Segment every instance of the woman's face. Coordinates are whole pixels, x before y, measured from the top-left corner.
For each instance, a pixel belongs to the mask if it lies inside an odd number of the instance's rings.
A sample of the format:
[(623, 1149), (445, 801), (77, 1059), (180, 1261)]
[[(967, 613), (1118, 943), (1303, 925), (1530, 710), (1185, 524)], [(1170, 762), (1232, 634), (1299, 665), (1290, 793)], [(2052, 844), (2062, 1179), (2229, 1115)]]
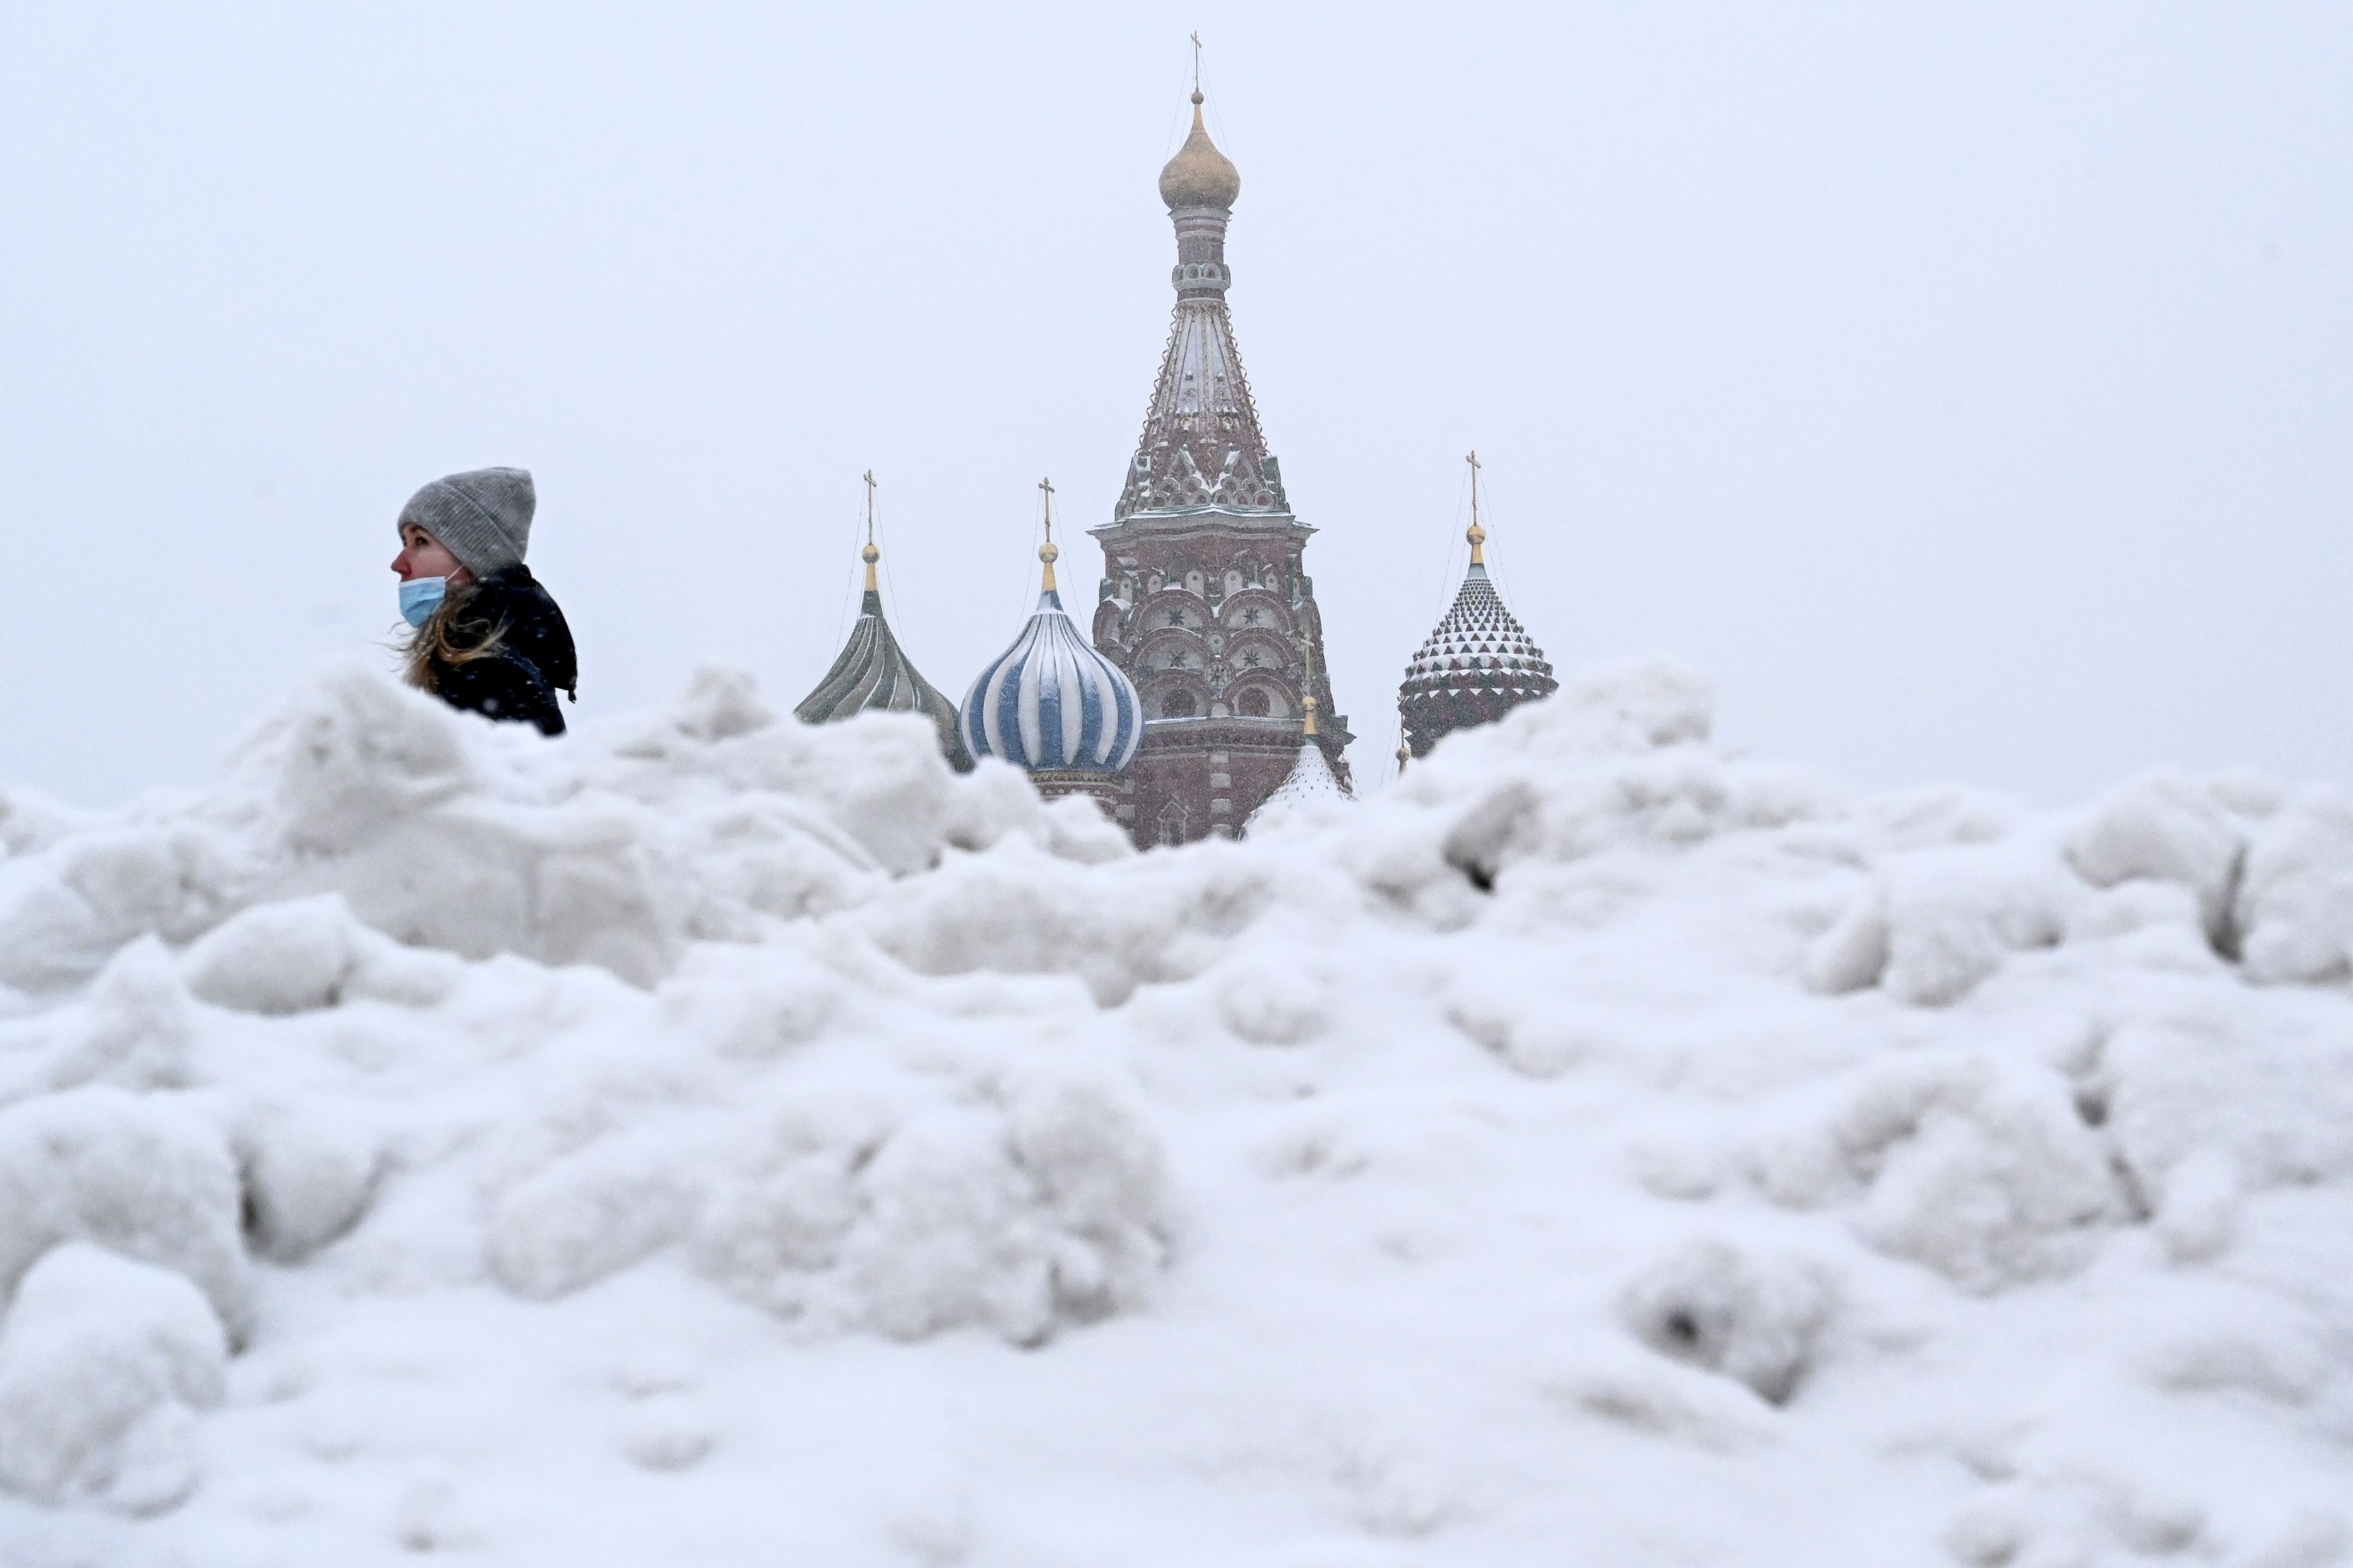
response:
[(404, 526), (401, 531), (403, 547), (390, 565), (403, 582), (421, 577), (443, 577), (450, 579), (452, 587), (467, 578), (466, 569), (459, 563), (452, 553), (422, 527), (412, 523)]

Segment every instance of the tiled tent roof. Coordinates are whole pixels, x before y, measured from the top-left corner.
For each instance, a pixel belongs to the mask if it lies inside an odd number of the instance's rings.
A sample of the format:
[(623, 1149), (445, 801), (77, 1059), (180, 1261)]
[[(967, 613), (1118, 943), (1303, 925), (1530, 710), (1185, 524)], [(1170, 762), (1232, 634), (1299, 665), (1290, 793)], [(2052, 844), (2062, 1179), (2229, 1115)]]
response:
[(1232, 274), (1224, 260), (1224, 237), (1240, 180), (1232, 164), (1214, 146), (1202, 124), (1198, 94), (1192, 132), (1163, 174), (1160, 189), (1176, 228), (1179, 258), (1171, 279), (1177, 294), (1171, 330), (1134, 458), (1114, 511), (1115, 521), (1140, 514), (1215, 509), (1220, 512), (1290, 516), (1278, 464), (1270, 457), (1225, 300)]
[(1550, 695), (1559, 688), (1551, 664), (1494, 590), (1483, 563), (1473, 562), (1451, 608), (1410, 661), (1398, 696), (1414, 753), (1422, 754), (1443, 733), (1498, 718), (1511, 707)]

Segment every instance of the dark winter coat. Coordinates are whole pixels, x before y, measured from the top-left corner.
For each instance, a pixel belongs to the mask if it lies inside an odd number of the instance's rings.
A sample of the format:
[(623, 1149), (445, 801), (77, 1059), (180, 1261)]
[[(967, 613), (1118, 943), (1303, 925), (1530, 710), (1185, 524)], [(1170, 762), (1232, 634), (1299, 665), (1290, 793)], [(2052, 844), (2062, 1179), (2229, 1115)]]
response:
[(431, 689), (452, 706), (501, 721), (530, 722), (552, 737), (566, 729), (555, 692), (574, 693), (578, 680), (573, 637), (559, 606), (522, 563), (502, 568), (480, 581), (470, 596), (451, 608), (447, 640), (455, 647), (471, 649), (496, 638), (496, 651), (486, 657), (460, 661), (434, 660), (429, 668)]

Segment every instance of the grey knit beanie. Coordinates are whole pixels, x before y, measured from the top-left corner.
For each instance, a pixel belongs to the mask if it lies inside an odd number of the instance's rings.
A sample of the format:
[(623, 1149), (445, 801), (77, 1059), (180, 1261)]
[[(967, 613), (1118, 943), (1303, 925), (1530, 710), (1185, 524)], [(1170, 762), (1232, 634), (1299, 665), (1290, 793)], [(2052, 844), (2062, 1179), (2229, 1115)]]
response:
[(422, 527), (478, 579), (524, 559), (535, 508), (535, 490), (531, 474), (523, 468), (491, 468), (450, 475), (427, 484), (411, 497), (398, 516), (396, 530), (413, 523)]

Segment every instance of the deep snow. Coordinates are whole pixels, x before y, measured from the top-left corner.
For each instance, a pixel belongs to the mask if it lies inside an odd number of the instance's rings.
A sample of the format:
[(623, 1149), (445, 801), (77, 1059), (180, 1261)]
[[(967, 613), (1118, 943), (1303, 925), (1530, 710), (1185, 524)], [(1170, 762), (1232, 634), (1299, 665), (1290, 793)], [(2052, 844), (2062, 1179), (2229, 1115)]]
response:
[(0, 1557), (15, 1564), (655, 1563), (1122, 1568), (2210, 1563), (2318, 1568), (2353, 1552), (2353, 803), (2249, 776), (2149, 775), (2062, 815), (1950, 787), (1856, 799), (1811, 773), (1712, 749), (1705, 683), (1671, 666), (1625, 664), (1446, 746), (1375, 799), (1286, 814), (1250, 841), (1134, 856), (1083, 801), (1044, 806), (1002, 766), (953, 776), (920, 719), (811, 728), (772, 715), (741, 677), (706, 673), (674, 711), (547, 742), (449, 712), (363, 669), (324, 673), (248, 741), (216, 787), (90, 818), (0, 799)]

